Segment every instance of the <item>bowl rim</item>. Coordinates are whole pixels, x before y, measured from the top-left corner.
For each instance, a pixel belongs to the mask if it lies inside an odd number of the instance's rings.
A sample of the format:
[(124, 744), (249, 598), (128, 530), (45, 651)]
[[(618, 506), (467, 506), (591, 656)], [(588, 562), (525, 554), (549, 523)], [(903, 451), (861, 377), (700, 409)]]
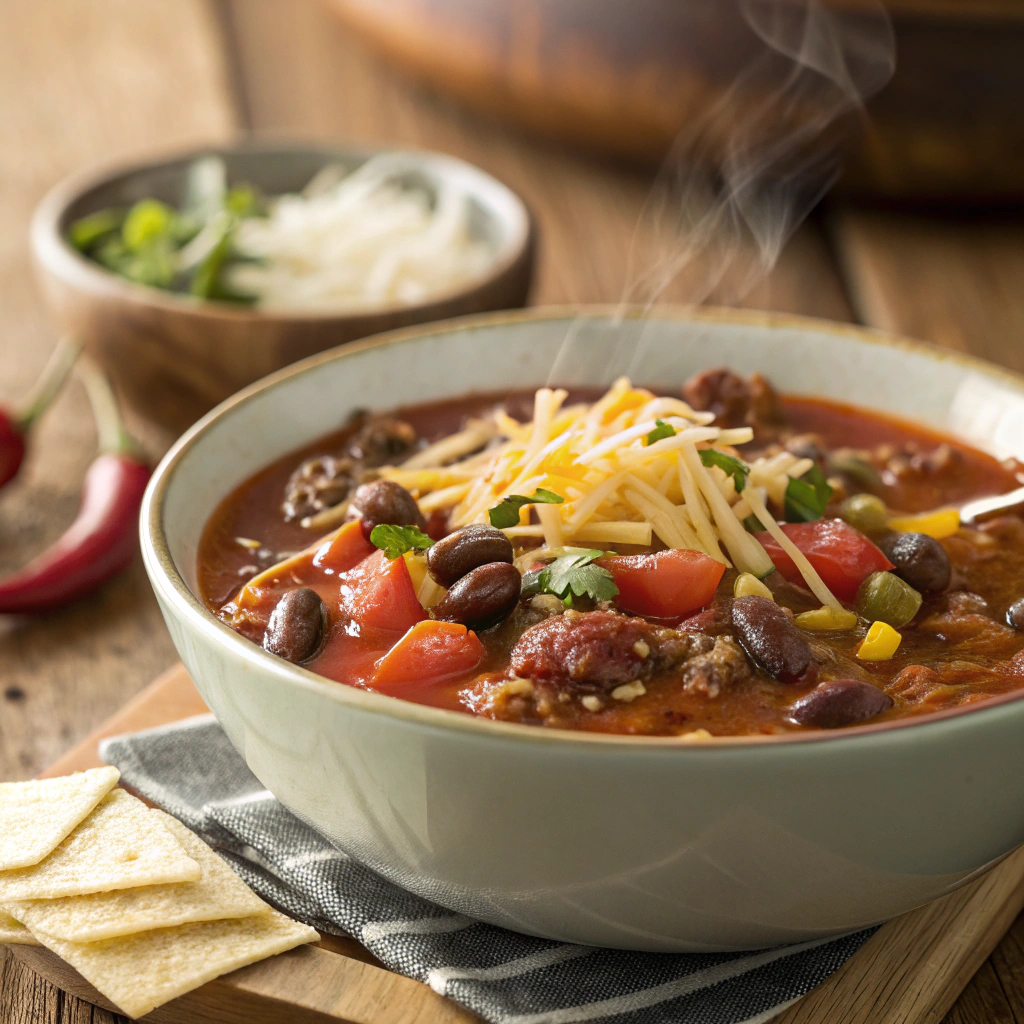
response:
[[(169, 147), (145, 158), (112, 160), (71, 174), (58, 181), (40, 200), (32, 215), (29, 233), (33, 255), (44, 269), (66, 283), (103, 296), (182, 315), (205, 316), (240, 322), (313, 323), (418, 315), (470, 295), (511, 273), (522, 260), (531, 261), (537, 233), (534, 216), (525, 200), (506, 183), (472, 162), (438, 151), (407, 146), (389, 147), (276, 136)], [(187, 163), (205, 156), (270, 153), (286, 153), (290, 151), (344, 159), (365, 160), (384, 153), (407, 157), (440, 176), (444, 173), (464, 175), (475, 187), (470, 190), (494, 222), (502, 225), (502, 238), (487, 269), (455, 288), (451, 288), (413, 304), (394, 303), (355, 309), (269, 310), (217, 301), (168, 291), (126, 280), (80, 253), (68, 242), (63, 229), (68, 209), (87, 193), (108, 184), (174, 163)], [(486, 192), (501, 195), (515, 215), (510, 219), (495, 211), (495, 205), (487, 200)]]
[(186, 584), (172, 559), (163, 524), (163, 505), (176, 468), (197, 441), (234, 410), (287, 379), (316, 371), (321, 365), (379, 347), (415, 343), (417, 339), (453, 331), (576, 317), (679, 320), (822, 332), (945, 361), (1002, 380), (1024, 396), (1024, 377), (976, 357), (871, 328), (785, 313), (717, 307), (666, 305), (652, 309), (607, 305), (568, 304), (477, 314), (389, 331), (310, 356), (242, 389), (200, 419), (176, 441), (157, 467), (146, 490), (140, 515), (140, 537), (145, 567), (153, 587), (173, 611), (247, 663), (284, 681), (358, 710), (430, 728), (514, 741), (561, 745), (627, 748), (633, 751), (719, 752), (773, 749), (828, 742), (837, 750), (844, 744), (899, 741), (909, 728), (912, 736), (935, 735), (939, 729), (963, 727), (964, 721), (997, 715), (1004, 706), (1024, 701), (1024, 688), (951, 709), (873, 724), (770, 735), (715, 737), (695, 742), (676, 736), (644, 736), (576, 731), (499, 721), (404, 700), (335, 681), (267, 653), (216, 618)]

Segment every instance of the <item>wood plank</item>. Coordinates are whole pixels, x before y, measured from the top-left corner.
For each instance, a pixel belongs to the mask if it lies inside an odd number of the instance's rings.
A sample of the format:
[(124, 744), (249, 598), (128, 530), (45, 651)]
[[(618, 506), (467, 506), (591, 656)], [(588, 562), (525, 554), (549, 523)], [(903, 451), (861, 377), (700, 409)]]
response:
[[(150, 1012), (145, 1018), (148, 1024), (296, 1024), (479, 1024), (479, 1018), (412, 979), (311, 945), (296, 949), (223, 976)], [(9, 953), (34, 973), (49, 979), (63, 991), (100, 1008), (97, 1013), (113, 1012), (113, 1005), (58, 956), (41, 947), (13, 946)]]
[(1024, 849), (1017, 850), (990, 872), (961, 889), (884, 925), (849, 961), (809, 995), (774, 1020), (773, 1024), (870, 1024), (881, 1020), (911, 1024), (932, 1024), (941, 1020), (1024, 905)]
[(959, 999), (945, 1019), (946, 1024), (1016, 1024), (1017, 1019), (1001, 987), (999, 980), (990, 961), (986, 961), (967, 986)]
[[(173, 4), (111, 0), (87, 5), (74, 0), (6, 0), (0, 37), (0, 146), (7, 155), (0, 187), (0, 303), (4, 311), (4, 329), (0, 336), (0, 404), (9, 408), (27, 391), (56, 341), (31, 279), (27, 224), (36, 202), (59, 178), (88, 164), (150, 150), (231, 135), (236, 119), (219, 42), (219, 29), (206, 0), (178, 0)], [(0, 779), (30, 777), (122, 705), (144, 682), (173, 660), (174, 652), (140, 563), (93, 597), (59, 613), (28, 619), (0, 618)], [(84, 394), (72, 385), (33, 436), (33, 450), (20, 479), (5, 489), (0, 502), (0, 573), (12, 569), (55, 539), (76, 514), (80, 482), (94, 453), (94, 435)], [(63, 995), (0, 950), (0, 1017), (1, 1021), (111, 1024), (120, 1018)], [(131, 425), (155, 456), (170, 440), (136, 422)]]
[[(324, 4), (308, 3), (283, 8), (276, 0), (229, 0), (229, 16), (251, 126), (259, 133), (286, 132), (380, 144), (440, 149), (477, 163), (519, 192), (533, 209), (541, 229), (535, 303), (616, 302), (641, 271), (649, 270), (657, 255), (657, 227), (644, 212), (652, 181), (647, 175), (586, 159), (466, 112), (393, 73), (349, 35)], [(709, 301), (849, 320), (851, 314), (830, 256), (817, 227), (809, 226), (798, 233), (766, 282), (741, 295), (742, 268), (738, 264), (720, 285), (708, 290), (706, 263), (697, 261), (663, 291), (663, 301)], [(629, 267), (631, 245), (635, 246), (633, 268)]]
[(959, 217), (926, 216), (841, 208), (831, 222), (847, 285), (858, 319), (873, 326), (927, 340), (1024, 371), (1024, 300), (1024, 219), (1004, 213)]
[[(263, 1024), (430, 1024), (473, 1024), (478, 1018), (415, 980), (391, 972), (352, 939), (328, 935), (313, 947), (305, 947), (231, 973), (159, 1008), (146, 1018), (156, 1024), (246, 1024), (257, 1019)], [(102, 738), (159, 726), (207, 712), (207, 707), (180, 662), (155, 680), (124, 707), (42, 773), (45, 778), (101, 765), (97, 747)], [(98, 1013), (114, 1010), (113, 1005), (56, 955), (39, 947), (11, 946), (6, 954), (67, 993), (102, 1008)], [(11, 1013), (25, 1012), (24, 999)], [(52, 1003), (51, 991), (43, 990), (45, 1002)], [(63, 995), (59, 995), (54, 1006), (59, 1014)]]

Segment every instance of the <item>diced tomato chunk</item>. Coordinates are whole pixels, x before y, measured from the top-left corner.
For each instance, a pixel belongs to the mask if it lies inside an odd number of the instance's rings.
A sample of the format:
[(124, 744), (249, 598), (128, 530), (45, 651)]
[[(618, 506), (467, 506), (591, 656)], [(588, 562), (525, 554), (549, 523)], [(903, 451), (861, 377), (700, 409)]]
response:
[(378, 550), (378, 549), (365, 538), (359, 521), (352, 521), (343, 525), (333, 537), (323, 543), (314, 555), (313, 564), (323, 571), (340, 574), (352, 568)]
[(354, 620), (364, 626), (376, 628), (404, 631), (427, 617), (417, 597), (405, 559), (400, 557), (389, 561), (383, 551), (377, 552), (340, 576), (340, 594), (342, 610)]
[(598, 560), (597, 564), (609, 569), (619, 590), (616, 603), (621, 610), (637, 615), (669, 620), (681, 618), (706, 606), (714, 596), (725, 569), (724, 564), (700, 552), (680, 549), (669, 549), (657, 553), (606, 557)]
[[(882, 551), (863, 534), (842, 520), (833, 518), (804, 523), (785, 524), (781, 528), (799, 550), (803, 553), (829, 589), (838, 599), (849, 602), (853, 600), (861, 583), (873, 572), (887, 570), (893, 567)], [(767, 532), (761, 532), (756, 535), (782, 576), (791, 583), (805, 585), (802, 576), (791, 558)]]
[(371, 686), (381, 692), (402, 695), (412, 687), (418, 688), (426, 684), (434, 684), (470, 673), (478, 666), (485, 656), (485, 649), (474, 632), (459, 624), (441, 621), (425, 620), (414, 625), (379, 662)]

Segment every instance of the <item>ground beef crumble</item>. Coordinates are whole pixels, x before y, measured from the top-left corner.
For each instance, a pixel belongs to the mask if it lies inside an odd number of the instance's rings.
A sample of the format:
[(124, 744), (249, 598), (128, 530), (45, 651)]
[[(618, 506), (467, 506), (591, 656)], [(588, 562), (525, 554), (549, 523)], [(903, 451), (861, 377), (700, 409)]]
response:
[[(528, 680), (538, 687), (576, 696), (614, 696), (618, 688), (648, 681), (662, 672), (680, 670), (685, 689), (712, 698), (718, 696), (725, 687), (750, 675), (750, 664), (737, 642), (730, 636), (713, 637), (702, 632), (659, 627), (644, 620), (608, 611), (570, 612), (550, 618), (526, 631), (511, 650), (511, 670), (516, 680)], [(630, 700), (643, 693), (642, 687), (625, 691)]]

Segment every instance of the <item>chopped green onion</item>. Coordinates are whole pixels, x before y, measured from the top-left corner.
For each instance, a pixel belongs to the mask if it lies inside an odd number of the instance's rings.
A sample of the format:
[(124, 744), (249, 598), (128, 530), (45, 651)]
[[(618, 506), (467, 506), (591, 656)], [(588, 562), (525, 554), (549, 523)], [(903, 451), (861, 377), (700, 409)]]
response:
[(171, 240), (174, 231), (177, 215), (169, 206), (155, 199), (143, 199), (133, 205), (129, 210), (124, 220), (121, 231), (123, 241), (128, 250), (136, 253), (158, 240)]
[(655, 419), (656, 427), (646, 435), (646, 445), (651, 445), (663, 439), (675, 436), (676, 432), (675, 428), (660, 419)]
[(69, 230), (69, 240), (73, 246), (83, 252), (90, 249), (107, 236), (120, 231), (124, 218), (123, 214), (117, 211), (108, 209), (99, 211), (81, 218), (73, 223)]
[(739, 458), (712, 448), (706, 448), (698, 451), (702, 464), (706, 467), (717, 466), (733, 479), (736, 492), (740, 492), (744, 489), (749, 473), (749, 467)]
[(820, 468), (816, 464), (801, 477), (790, 479), (786, 488), (784, 516), (787, 522), (809, 522), (821, 519), (824, 514), (833, 490), (826, 480)]

